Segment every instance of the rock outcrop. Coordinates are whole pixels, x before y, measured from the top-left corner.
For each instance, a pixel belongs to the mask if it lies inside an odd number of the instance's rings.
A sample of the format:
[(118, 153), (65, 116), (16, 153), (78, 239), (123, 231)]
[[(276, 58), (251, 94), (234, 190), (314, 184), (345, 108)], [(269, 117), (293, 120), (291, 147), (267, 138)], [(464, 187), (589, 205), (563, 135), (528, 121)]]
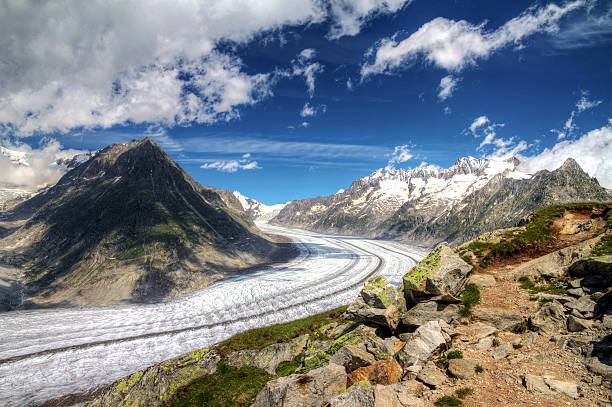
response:
[(388, 327), (392, 332), (396, 329), (400, 321), (401, 313), (406, 310), (406, 306), (404, 296), (402, 291), (390, 283), (383, 277), (376, 275), (369, 278), (366, 282), (358, 297), (347, 309), (347, 317), (352, 320), (356, 321), (373, 323)]

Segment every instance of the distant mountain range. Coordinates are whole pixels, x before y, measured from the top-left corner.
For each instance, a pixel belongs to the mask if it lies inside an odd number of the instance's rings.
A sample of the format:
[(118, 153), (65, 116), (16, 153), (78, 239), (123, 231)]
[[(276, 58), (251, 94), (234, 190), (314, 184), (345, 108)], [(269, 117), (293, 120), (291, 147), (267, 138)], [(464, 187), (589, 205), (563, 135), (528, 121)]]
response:
[(368, 176), (354, 181), (350, 187), (333, 195), (289, 202), (270, 223), (328, 233), (394, 238), (417, 245), (430, 246), (442, 241), (461, 243), (492, 229), (511, 226), (532, 210), (550, 204), (580, 201), (612, 201), (612, 193), (586, 174), (573, 159), (569, 159), (556, 171), (540, 171), (535, 174), (528, 174), (518, 170), (519, 161), (514, 158), (504, 160), (482, 159), (463, 157), (446, 170), (430, 165), (408, 170), (403, 169), (391, 170), (380, 169)]
[(233, 193), (240, 203), (245, 212), (255, 221), (267, 222), (276, 216), (287, 204), (266, 205), (254, 199), (246, 197), (238, 191), (234, 191)]
[(23, 285), (25, 297), (39, 303), (63, 303), (84, 305), (156, 300), (202, 287), (217, 279), (229, 276), (238, 270), (281, 259), (286, 253), (283, 247), (268, 240), (243, 210), (240, 203), (231, 192), (199, 185), (150, 139), (150, 138), (109, 146), (83, 162), (79, 159), (69, 160), (76, 165), (61, 178), (55, 186), (21, 203), (8, 212), (0, 213), (0, 263), (17, 266), (25, 273), (18, 283)]

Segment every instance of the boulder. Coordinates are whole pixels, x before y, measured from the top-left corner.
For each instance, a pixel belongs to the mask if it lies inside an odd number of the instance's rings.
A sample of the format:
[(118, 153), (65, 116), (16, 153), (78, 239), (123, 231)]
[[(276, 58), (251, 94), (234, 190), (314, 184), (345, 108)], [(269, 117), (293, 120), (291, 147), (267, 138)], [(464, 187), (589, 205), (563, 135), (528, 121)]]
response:
[(480, 307), (473, 311), (473, 317), (478, 320), (502, 330), (511, 330), (516, 326), (523, 322), (523, 317), (519, 314), (495, 308), (484, 308)]
[(345, 367), (347, 374), (361, 367), (367, 366), (372, 364), (376, 361), (373, 355), (367, 352), (364, 346), (344, 345), (329, 359), (329, 362)]
[(468, 325), (460, 325), (456, 327), (457, 332), (460, 334), (470, 342), (473, 343), (477, 342), (481, 339), (491, 336), (498, 332), (498, 329), (490, 325), (480, 322), (476, 322)]
[(448, 379), (446, 375), (443, 371), (438, 368), (434, 362), (429, 362), (418, 372), (417, 379), (431, 387), (436, 388), (440, 386), (445, 383)]
[(441, 319), (448, 323), (459, 318), (459, 311), (460, 307), (458, 305), (433, 301), (425, 301), (417, 304), (405, 312), (403, 314), (401, 318), (403, 324), (410, 328), (418, 327), (432, 320), (439, 320)]
[(493, 346), (494, 336), (491, 336), (480, 339), (477, 343), (476, 346), (477, 349), (485, 350), (489, 349)]
[(583, 289), (579, 287), (580, 288), (572, 288), (567, 290), (567, 292), (568, 294), (578, 298), (584, 296), (585, 294), (584, 290)]
[(567, 319), (567, 327), (568, 331), (573, 332), (578, 332), (583, 330), (588, 329), (592, 326), (592, 322), (584, 319), (578, 318), (572, 315), (570, 315)]
[(443, 335), (439, 321), (430, 321), (417, 329), (411, 337), (405, 339), (406, 343), (402, 349), (396, 354), (396, 358), (403, 368), (419, 363), (419, 361), (426, 361), (437, 349), (446, 344), (446, 341)]
[(371, 365), (359, 368), (355, 370), (348, 375), (347, 384), (349, 387), (355, 383), (366, 380), (372, 384), (378, 384), (387, 385), (399, 382), (402, 376), (402, 367), (392, 358), (391, 357), (376, 362)]
[(303, 373), (308, 372), (309, 370), (323, 366), (328, 363), (331, 357), (339, 351), (344, 345), (353, 345), (361, 347), (374, 356), (375, 360), (380, 360), (390, 356), (386, 346), (383, 341), (376, 334), (374, 329), (366, 325), (357, 325), (354, 329), (347, 332), (332, 341), (327, 341), (313, 349), (307, 348), (305, 355), (304, 365), (298, 372)]
[(328, 364), (327, 366), (312, 370), (306, 374), (294, 374), (276, 379), (268, 382), (257, 396), (253, 407), (268, 407), (272, 406), (295, 407), (318, 407), (328, 402), (336, 396), (341, 394), (345, 391), (347, 376), (344, 367), (333, 364)]
[(424, 407), (423, 401), (410, 393), (402, 384), (398, 384), (387, 386), (378, 385), (370, 386), (363, 384), (359, 386), (352, 386), (343, 394), (331, 400), (328, 407)]
[(573, 299), (565, 304), (565, 307), (572, 310), (575, 310), (583, 314), (585, 313), (589, 313), (593, 314), (595, 312), (596, 302), (592, 300), (587, 296), (584, 296), (577, 299)]
[(531, 325), (537, 328), (543, 332), (551, 334), (556, 333), (565, 328), (566, 324), (566, 318), (564, 312), (564, 307), (556, 301), (553, 302), (542, 304), (540, 308), (531, 318)]
[(567, 396), (575, 399), (579, 397), (576, 383), (556, 380), (546, 376), (539, 376), (528, 374), (525, 375), (524, 384), (528, 391), (541, 396), (551, 399)]
[(406, 300), (416, 304), (422, 298), (429, 296), (449, 295), (457, 298), (461, 293), (467, 282), (471, 271), (473, 267), (467, 263), (452, 249), (447, 245), (443, 243), (436, 248), (426, 257), (410, 270), (403, 278), (403, 283)]
[(450, 359), (448, 362), (448, 372), (453, 376), (459, 379), (469, 379), (475, 375), (476, 369), (478, 362), (474, 360), (462, 359)]
[(600, 275), (604, 277), (604, 280), (607, 277), (612, 276), (612, 255), (605, 255), (603, 256), (588, 257), (574, 263), (568, 268), (568, 272), (571, 276), (578, 277), (582, 277), (594, 275)]
[(492, 287), (496, 285), (496, 281), (494, 276), (493, 275), (483, 274), (474, 274), (469, 278), (469, 283), (475, 284), (478, 288)]
[(234, 352), (228, 356), (226, 364), (236, 367), (243, 367), (248, 366), (263, 369), (272, 375), (276, 373), (276, 369), (280, 363), (292, 361), (297, 355), (303, 352), (309, 339), (309, 335), (305, 335), (288, 342), (272, 344), (258, 351), (250, 350), (246, 350)]
[(379, 275), (375, 275), (368, 279), (356, 300), (350, 304), (346, 312), (347, 318), (354, 321), (363, 322), (367, 322), (389, 327), (393, 331), (396, 329), (400, 321), (401, 314), (406, 308), (405, 300), (401, 289), (392, 285), (383, 277)]
[(512, 345), (508, 342), (504, 342), (495, 347), (493, 351), (491, 352), (491, 356), (495, 359), (502, 359), (508, 356), (511, 352), (513, 348)]
[(97, 398), (90, 402), (88, 406), (95, 407), (118, 406), (163, 406), (183, 387), (201, 377), (215, 372), (220, 358), (216, 351), (207, 349), (201, 349), (154, 365), (124, 378), (107, 387)]

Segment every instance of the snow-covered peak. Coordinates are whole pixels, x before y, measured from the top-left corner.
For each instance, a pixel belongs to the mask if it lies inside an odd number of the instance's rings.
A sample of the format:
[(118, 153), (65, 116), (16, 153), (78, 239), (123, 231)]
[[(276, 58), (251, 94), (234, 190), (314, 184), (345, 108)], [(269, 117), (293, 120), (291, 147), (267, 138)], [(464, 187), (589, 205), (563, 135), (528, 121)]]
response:
[(267, 222), (277, 215), (287, 204), (266, 205), (254, 199), (245, 196), (236, 190), (233, 193), (240, 203), (247, 214), (254, 220), (263, 222)]
[(29, 166), (29, 164), (27, 161), (27, 153), (25, 152), (17, 151), (5, 148), (6, 147), (0, 147), (0, 154), (8, 158), (12, 163), (16, 165), (20, 165)]

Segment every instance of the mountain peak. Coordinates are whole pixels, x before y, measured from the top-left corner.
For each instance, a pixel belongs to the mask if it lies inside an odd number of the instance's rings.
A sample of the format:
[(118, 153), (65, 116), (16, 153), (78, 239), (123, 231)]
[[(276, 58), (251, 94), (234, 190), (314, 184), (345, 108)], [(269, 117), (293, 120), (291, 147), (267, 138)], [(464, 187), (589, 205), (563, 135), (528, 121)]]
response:
[(559, 169), (565, 171), (575, 171), (577, 170), (583, 172), (583, 170), (580, 166), (574, 159), (570, 157), (571, 158), (567, 158), (563, 164)]

